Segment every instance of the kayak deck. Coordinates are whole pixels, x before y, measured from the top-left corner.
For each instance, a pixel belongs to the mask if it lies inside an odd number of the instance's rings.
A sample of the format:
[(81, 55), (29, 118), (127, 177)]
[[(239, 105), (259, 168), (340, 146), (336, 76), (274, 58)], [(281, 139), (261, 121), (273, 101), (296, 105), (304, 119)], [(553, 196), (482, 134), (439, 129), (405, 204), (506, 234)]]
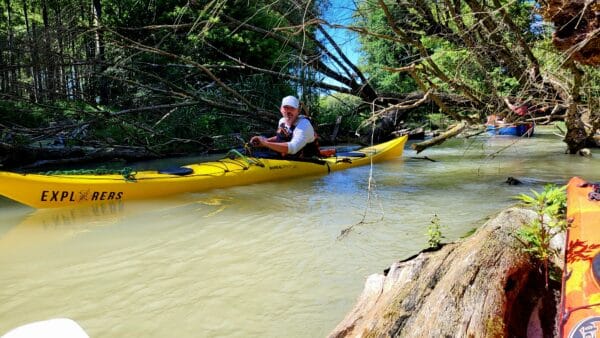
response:
[(71, 206), (83, 204), (154, 198), (187, 192), (192, 192), (285, 179), (302, 176), (322, 174), (400, 157), (408, 136), (404, 136), (375, 146), (363, 148), (348, 156), (330, 157), (315, 161), (276, 159), (268, 159), (249, 157), (225, 158), (220, 160), (182, 166), (189, 174), (182, 175), (175, 173), (168, 174), (157, 171), (142, 171), (126, 177), (118, 174), (100, 175), (87, 174), (83, 175), (61, 174), (52, 175), (0, 172), (0, 194), (23, 204), (36, 208), (45, 208)]
[(567, 189), (567, 219), (571, 222), (566, 235), (565, 256), (561, 300), (560, 328), (562, 337), (587, 337), (589, 333), (596, 337), (596, 332), (600, 327), (600, 202), (597, 198), (600, 194), (593, 195), (596, 188), (577, 177), (573, 177), (569, 182)]

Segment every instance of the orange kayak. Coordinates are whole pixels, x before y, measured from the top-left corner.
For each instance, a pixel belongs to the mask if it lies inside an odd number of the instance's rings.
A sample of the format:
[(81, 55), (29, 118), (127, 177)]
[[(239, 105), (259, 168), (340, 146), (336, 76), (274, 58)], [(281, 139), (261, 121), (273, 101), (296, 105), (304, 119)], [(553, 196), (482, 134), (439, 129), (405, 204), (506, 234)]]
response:
[(567, 219), (570, 223), (567, 234), (561, 298), (560, 321), (562, 337), (593, 337), (600, 336), (600, 186), (586, 183), (582, 178), (574, 177), (569, 182), (567, 190)]

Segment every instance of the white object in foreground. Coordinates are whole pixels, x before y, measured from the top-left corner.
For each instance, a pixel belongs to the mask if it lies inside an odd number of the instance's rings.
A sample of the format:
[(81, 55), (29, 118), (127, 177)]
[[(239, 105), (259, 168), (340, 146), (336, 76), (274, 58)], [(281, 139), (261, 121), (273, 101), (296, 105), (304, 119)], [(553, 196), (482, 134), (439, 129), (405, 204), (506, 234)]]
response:
[(30, 323), (16, 328), (8, 332), (2, 336), (0, 338), (89, 338), (88, 334), (84, 331), (82, 327), (73, 320), (66, 318), (57, 318), (48, 320)]

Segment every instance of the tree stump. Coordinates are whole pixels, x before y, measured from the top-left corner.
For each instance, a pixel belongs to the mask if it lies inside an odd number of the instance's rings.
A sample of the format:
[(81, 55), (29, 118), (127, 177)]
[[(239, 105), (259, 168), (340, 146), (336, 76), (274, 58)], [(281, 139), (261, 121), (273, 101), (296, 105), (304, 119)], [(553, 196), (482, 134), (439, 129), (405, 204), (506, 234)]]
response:
[[(523, 224), (531, 222), (536, 216), (533, 211), (511, 208), (503, 212), (480, 228), (474, 235), (461, 242), (447, 244), (437, 251), (423, 252), (407, 260), (395, 263), (383, 274), (377, 274), (369, 276), (364, 289), (354, 307), (330, 334), (329, 337), (491, 337), (525, 337), (528, 333), (540, 336), (552, 336), (556, 306), (555, 302), (537, 302), (548, 294), (544, 289), (544, 282), (539, 270), (531, 262), (528, 256), (520, 250), (521, 244), (514, 235), (514, 231)], [(530, 323), (542, 323), (533, 327)], [(540, 319), (538, 313), (544, 314)]]

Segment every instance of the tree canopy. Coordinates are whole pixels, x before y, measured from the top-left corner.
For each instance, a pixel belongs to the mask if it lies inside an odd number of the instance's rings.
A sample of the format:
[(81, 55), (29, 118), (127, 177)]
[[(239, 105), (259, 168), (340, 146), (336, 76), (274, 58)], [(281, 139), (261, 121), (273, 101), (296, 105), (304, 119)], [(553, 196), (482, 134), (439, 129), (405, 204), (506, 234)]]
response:
[[(354, 128), (374, 110), (383, 115), (392, 113), (417, 121), (424, 119), (426, 103), (454, 120), (473, 125), (481, 122), (486, 115), (507, 110), (504, 100), (528, 103), (533, 112), (528, 118), (540, 122), (563, 118), (567, 123), (566, 141), (572, 153), (592, 143), (600, 124), (599, 82), (596, 19), (597, 1), (588, 7), (584, 1), (562, 2), (451, 0), (438, 1), (368, 0), (359, 2), (350, 21), (335, 22), (335, 15), (324, 15), (336, 10), (337, 2), (296, 0), (272, 1), (196, 0), (115, 1), (97, 0), (6, 0), (0, 4), (0, 116), (2, 156), (34, 142), (65, 140), (71, 145), (105, 147), (114, 145), (143, 148), (156, 155), (208, 150), (232, 145), (216, 135), (249, 134), (271, 129), (278, 116), (277, 106), (281, 97), (289, 94), (300, 95), (318, 122), (332, 123), (336, 116), (344, 116), (348, 128)], [(358, 63), (350, 60), (330, 33), (332, 29), (344, 29), (358, 34), (363, 57)], [(567, 11), (575, 20), (567, 21)], [(344, 94), (356, 98), (346, 101)]]

